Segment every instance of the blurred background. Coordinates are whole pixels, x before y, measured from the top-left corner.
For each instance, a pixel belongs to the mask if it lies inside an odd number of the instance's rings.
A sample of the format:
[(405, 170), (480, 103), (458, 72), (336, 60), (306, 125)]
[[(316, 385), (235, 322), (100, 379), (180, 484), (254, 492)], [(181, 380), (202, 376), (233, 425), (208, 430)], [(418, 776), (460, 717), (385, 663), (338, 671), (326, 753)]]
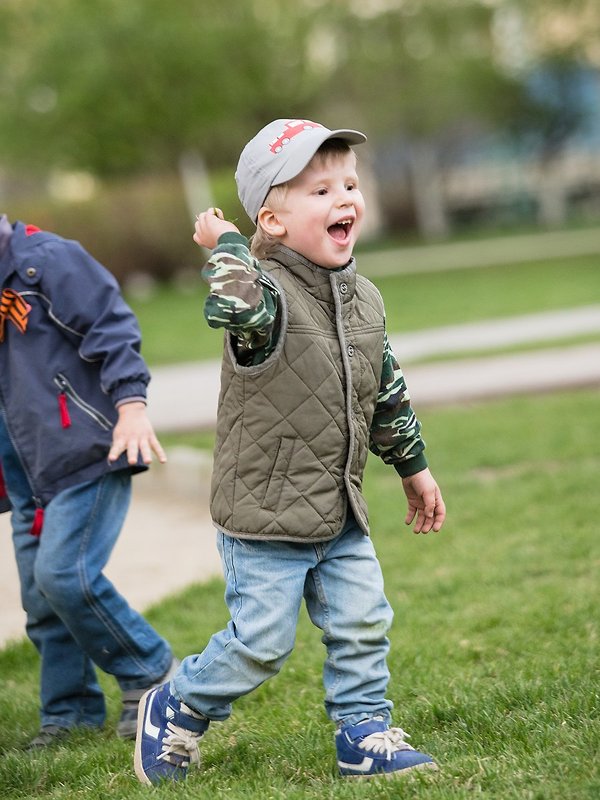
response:
[[(596, 660), (600, 438), (597, 436), (600, 385), (600, 2), (598, 0), (0, 0), (0, 212), (78, 240), (120, 280), (144, 334), (142, 352), (152, 370), (149, 412), (170, 462), (135, 481), (134, 501), (108, 573), (137, 608), (220, 572), (208, 500), (223, 333), (209, 329), (201, 314), (205, 286), (199, 275), (205, 255), (191, 240), (195, 212), (217, 204), (247, 235), (253, 231), (238, 201), (233, 174), (241, 148), (255, 132), (274, 117), (311, 118), (330, 126), (364, 129), (369, 142), (356, 148), (369, 225), (360, 240), (359, 269), (379, 286), (386, 303), (386, 327), (422, 421), (435, 477), (440, 481), (450, 511), (444, 537), (429, 537), (426, 551), (398, 544), (398, 479), (374, 458), (368, 465), (366, 488), (395, 599), (405, 610), (402, 623), (416, 620), (419, 648), (424, 644), (420, 626), (436, 625), (432, 642), (448, 641), (446, 655), (418, 670), (438, 698), (442, 753), (450, 739), (458, 742), (462, 760), (466, 730), (483, 731), (484, 749), (463, 773), (465, 795), (490, 792), (489, 770), (500, 766), (507, 773), (497, 797), (529, 797), (540, 786), (540, 771), (586, 781)], [(0, 517), (0, 643), (23, 634), (23, 619), (7, 514)], [(0, 669), (7, 720), (21, 709), (14, 703), (14, 665)], [(198, 639), (184, 643), (173, 622), (189, 601), (162, 618), (184, 654)], [(466, 659), (467, 702), (459, 691), (453, 674), (457, 653)], [(205, 594), (188, 623), (174, 622), (195, 638), (199, 608), (210, 608)], [(175, 569), (165, 569), (165, 536), (171, 553), (185, 553)], [(542, 785), (543, 797), (584, 797), (571, 787), (556, 794)], [(72, 760), (61, 782), (70, 790)], [(17, 773), (30, 783), (30, 763)], [(46, 777), (34, 784), (40, 797)]]
[(210, 203), (218, 204), (247, 234), (252, 232), (236, 197), (233, 171), (242, 145), (265, 123), (276, 117), (312, 118), (332, 127), (355, 127), (368, 133), (369, 143), (360, 153), (361, 174), (369, 200), (369, 223), (365, 239), (371, 246), (477, 236), (481, 233), (587, 226), (600, 220), (600, 4), (595, 0), (302, 0), (286, 3), (269, 0), (179, 0), (175, 4), (154, 0), (1, 0), (0, 5), (0, 207), (10, 215), (79, 240), (127, 286), (145, 286), (144, 281), (171, 282), (199, 263), (191, 238), (193, 214)]

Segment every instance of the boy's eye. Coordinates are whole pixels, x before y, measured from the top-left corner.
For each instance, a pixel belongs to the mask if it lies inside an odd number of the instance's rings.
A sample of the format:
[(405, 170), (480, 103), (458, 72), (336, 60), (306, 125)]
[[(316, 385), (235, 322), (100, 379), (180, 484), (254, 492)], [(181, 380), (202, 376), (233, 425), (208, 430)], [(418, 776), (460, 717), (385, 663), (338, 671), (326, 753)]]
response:
[(317, 194), (322, 196), (323, 195), (327, 194), (327, 190), (325, 188), (321, 188), (317, 190)]

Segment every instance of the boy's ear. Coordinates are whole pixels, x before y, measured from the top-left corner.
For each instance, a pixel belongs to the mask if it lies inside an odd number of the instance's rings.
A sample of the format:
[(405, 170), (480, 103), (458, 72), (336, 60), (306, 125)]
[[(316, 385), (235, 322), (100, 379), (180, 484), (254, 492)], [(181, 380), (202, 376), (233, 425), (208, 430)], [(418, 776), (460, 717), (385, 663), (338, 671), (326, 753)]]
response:
[(273, 211), (266, 206), (262, 206), (258, 214), (257, 222), (267, 235), (276, 238), (280, 238), (284, 236), (286, 232), (285, 226), (280, 220), (276, 212)]

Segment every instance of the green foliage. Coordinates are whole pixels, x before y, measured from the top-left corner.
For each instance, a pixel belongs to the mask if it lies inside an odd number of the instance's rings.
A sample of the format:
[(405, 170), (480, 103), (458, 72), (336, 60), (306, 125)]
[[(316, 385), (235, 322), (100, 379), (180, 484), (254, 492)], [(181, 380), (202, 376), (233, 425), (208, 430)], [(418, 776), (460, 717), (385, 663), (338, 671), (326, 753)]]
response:
[(175, 173), (157, 175), (147, 175), (129, 179), (103, 182), (91, 199), (76, 203), (60, 202), (34, 196), (25, 199), (13, 199), (8, 210), (10, 220), (19, 219), (57, 233), (64, 237), (78, 240), (96, 259), (102, 263), (124, 284), (133, 275), (144, 275), (162, 282), (176, 279), (177, 273), (197, 264), (200, 251), (192, 241), (193, 223), (185, 203), (181, 182)]
[[(371, 6), (350, 0), (328, 3), (303, 0), (285, 5), (274, 0), (229, 0), (180, 0), (175, 5), (156, 0), (53, 0), (4, 0), (0, 30), (4, 78), (0, 91), (0, 148), (20, 169), (46, 169), (50, 166), (90, 170), (103, 176), (175, 168), (181, 154), (191, 148), (200, 150), (211, 167), (233, 161), (242, 143), (270, 118), (316, 116), (332, 126), (350, 117), (367, 122), (374, 138), (393, 135), (437, 137), (444, 129), (474, 121), (504, 126), (527, 108), (520, 83), (499, 63), (492, 31), (498, 4), (471, 0), (428, 0)], [(535, 18), (535, 10), (521, 9), (524, 25)], [(561, 52), (568, 66), (577, 60)]]
[(488, 4), (469, 2), (450, 3), (437, 0), (422, 0), (416, 3), (401, 4), (398, 8), (388, 8), (379, 14), (353, 15), (341, 10), (339, 5), (327, 6), (341, 58), (331, 80), (333, 87), (342, 79), (345, 87), (344, 103), (348, 95), (370, 126), (380, 137), (401, 129), (410, 138), (438, 136), (452, 126), (463, 126), (468, 118), (505, 123), (520, 93), (519, 83), (508, 76), (493, 55), (492, 23), (495, 10)]
[(391, 331), (414, 330), (452, 324), (587, 305), (597, 295), (598, 279), (598, 258), (589, 256), (525, 263), (489, 267), (472, 270), (467, 269), (435, 273), (385, 277), (374, 279), (386, 303), (387, 323)]
[(51, 164), (109, 175), (175, 167), (182, 152), (199, 148), (213, 165), (231, 158), (240, 145), (264, 120), (264, 110), (282, 104), (282, 97), (293, 97), (300, 108), (310, 97), (314, 80), (301, 59), (304, 18), (293, 5), (285, 9), (238, 1), (225, 4), (212, 0), (181, 0), (174, 7), (159, 0), (86, 0), (57, 0), (52, 3), (29, 2), (8, 4), (4, 11), (10, 35), (5, 35), (9, 80), (4, 80), (0, 96), (0, 141), (3, 149), (29, 168)]
[[(433, 753), (442, 768), (437, 775), (385, 781), (344, 781), (336, 778), (331, 726), (322, 709), (321, 667), (324, 654), (319, 632), (301, 614), (296, 648), (280, 675), (237, 703), (230, 721), (212, 726), (202, 743), (203, 766), (182, 785), (149, 789), (139, 785), (132, 774), (132, 743), (117, 741), (112, 733), (119, 713), (118, 691), (112, 678), (100, 676), (108, 695), (109, 719), (104, 732), (76, 734), (67, 744), (51, 752), (30, 756), (19, 750), (37, 729), (37, 658), (30, 644), (17, 643), (0, 652), (0, 787), (14, 800), (83, 798), (87, 800), (196, 797), (338, 799), (403, 797), (412, 800), (524, 800), (593, 800), (600, 787), (597, 753), (599, 737), (597, 656), (600, 546), (596, 531), (600, 507), (597, 484), (600, 467), (600, 448), (596, 431), (599, 391), (585, 391), (431, 411), (423, 415), (432, 468), (442, 487), (450, 515), (441, 533), (416, 536), (403, 526), (404, 500), (396, 473), (374, 458), (369, 461), (366, 484), (374, 540), (384, 571), (388, 596), (396, 612), (389, 662), (396, 722), (410, 731), (413, 744)], [(179, 656), (198, 651), (227, 620), (220, 579), (193, 587), (149, 610), (148, 617), (173, 644)]]
[[(575, 45), (590, 34), (579, 31), (570, 47), (548, 44), (537, 3), (520, 8), (487, 0), (411, 0), (396, 3), (306, 0), (285, 4), (271, 0), (182, 0), (174, 5), (157, 0), (58, 0), (54, 2), (4, 0), (0, 27), (4, 79), (0, 88), (0, 195), (13, 205), (26, 176), (83, 170), (105, 179), (143, 174), (174, 174), (189, 155), (200, 155), (210, 171), (235, 165), (241, 147), (265, 122), (278, 117), (313, 117), (333, 127), (352, 126), (367, 130), (374, 177), (378, 173), (381, 225), (391, 230), (415, 226), (423, 238), (444, 237), (460, 219), (522, 219), (526, 216), (554, 225), (567, 216), (565, 204), (536, 203), (533, 196), (554, 197), (532, 187), (517, 198), (510, 189), (494, 189), (483, 179), (477, 208), (459, 207), (437, 187), (445, 167), (473, 152), (486, 159), (500, 141), (504, 159), (546, 157), (546, 167), (593, 112), (576, 99), (572, 87), (586, 62)], [(527, 90), (527, 79), (542, 60), (554, 81), (545, 100)], [(151, 236), (138, 241), (154, 275), (165, 273), (164, 254)], [(88, 211), (53, 207), (53, 216), (72, 228)], [(516, 66), (509, 56), (515, 35), (532, 35)], [(133, 245), (115, 236), (116, 261), (127, 259)], [(587, 187), (570, 193), (569, 206), (586, 205)], [(506, 43), (498, 25), (506, 14), (514, 32)], [(105, 238), (105, 227), (100, 219), (91, 240)], [(242, 231), (252, 231), (242, 212)], [(566, 16), (574, 23), (575, 3)], [(483, 134), (493, 132), (492, 145)]]

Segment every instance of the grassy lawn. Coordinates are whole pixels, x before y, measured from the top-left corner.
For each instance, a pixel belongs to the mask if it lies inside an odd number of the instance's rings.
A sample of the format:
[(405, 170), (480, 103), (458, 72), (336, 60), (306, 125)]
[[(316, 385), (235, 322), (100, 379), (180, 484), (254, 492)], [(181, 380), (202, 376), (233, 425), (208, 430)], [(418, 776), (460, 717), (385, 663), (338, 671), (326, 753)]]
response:
[(600, 294), (600, 273), (597, 257), (582, 257), (568, 260), (560, 260), (432, 273), (380, 278), (376, 281), (385, 301), (389, 332), (411, 331), (439, 326), (587, 305), (598, 301)]
[[(586, 305), (597, 301), (600, 294), (600, 278), (597, 258), (581, 257), (531, 263), (517, 263), (513, 265), (379, 278), (375, 281), (382, 293), (386, 304), (388, 331), (394, 333), (500, 317)], [(150, 364), (154, 365), (221, 357), (222, 333), (207, 328), (202, 311), (206, 288), (198, 275), (190, 283), (187, 293), (172, 287), (161, 287), (147, 300), (128, 298), (139, 319), (143, 334), (143, 353)]]
[[(435, 755), (442, 769), (436, 776), (393, 781), (345, 782), (336, 778), (332, 731), (322, 708), (321, 672), (323, 653), (319, 633), (302, 614), (296, 649), (280, 675), (237, 703), (230, 721), (210, 728), (202, 747), (203, 766), (184, 785), (148, 789), (136, 783), (131, 766), (133, 744), (116, 740), (112, 732), (120, 709), (114, 680), (101, 676), (109, 701), (109, 719), (104, 732), (79, 734), (56, 751), (30, 756), (18, 751), (36, 731), (37, 659), (30, 644), (20, 642), (0, 652), (0, 795), (14, 799), (33, 798), (40, 800), (165, 798), (298, 799), (406, 798), (410, 800), (463, 800), (474, 797), (498, 800), (591, 800), (600, 796), (598, 687), (599, 517), (600, 440), (597, 434), (599, 392), (582, 391), (432, 411), (422, 415), (432, 465), (450, 510), (446, 528), (440, 534), (417, 537), (402, 524), (405, 505), (397, 475), (374, 458), (370, 460), (366, 483), (374, 539), (384, 568), (388, 596), (396, 612), (389, 663), (396, 722), (411, 733), (413, 744)], [(197, 652), (226, 620), (220, 580), (196, 586), (148, 611), (149, 619), (171, 640), (178, 655)], [(171, 551), (167, 568), (176, 568), (177, 555)]]

